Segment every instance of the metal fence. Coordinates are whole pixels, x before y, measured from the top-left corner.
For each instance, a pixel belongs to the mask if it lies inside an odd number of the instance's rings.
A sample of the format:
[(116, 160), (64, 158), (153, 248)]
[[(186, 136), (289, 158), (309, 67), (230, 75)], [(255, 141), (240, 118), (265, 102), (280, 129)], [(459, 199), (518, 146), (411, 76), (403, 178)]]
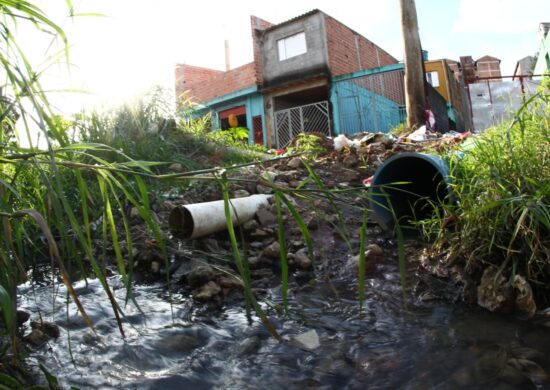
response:
[(322, 133), (328, 136), (331, 135), (329, 108), (328, 100), (315, 103), (296, 107), (275, 112), (275, 124), (276, 144), (277, 148), (285, 148), (298, 134), (312, 132)]
[(340, 121), (339, 126), (341, 133), (350, 134), (361, 132), (387, 132), (401, 123), (406, 119), (404, 85), (404, 73), (403, 69), (398, 69), (337, 81), (334, 86), (337, 99), (339, 118), (334, 119)]
[(499, 78), (492, 78), (475, 83), (469, 84), (469, 89), (474, 130), (481, 131), (498, 124), (513, 117), (515, 112), (519, 109), (526, 99), (537, 92), (540, 81), (521, 78), (518, 80), (503, 80), (512, 77), (503, 77)]

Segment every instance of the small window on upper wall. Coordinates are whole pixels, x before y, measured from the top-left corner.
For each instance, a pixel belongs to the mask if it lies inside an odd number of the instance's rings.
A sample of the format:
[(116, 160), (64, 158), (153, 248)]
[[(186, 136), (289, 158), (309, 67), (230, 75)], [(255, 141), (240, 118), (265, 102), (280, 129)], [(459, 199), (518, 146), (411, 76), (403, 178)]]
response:
[(431, 84), (433, 88), (439, 87), (439, 78), (438, 73), (437, 71), (434, 71), (426, 73), (426, 77), (429, 84)]
[(277, 41), (278, 45), (279, 59), (281, 61), (289, 58), (294, 57), (307, 52), (306, 41), (304, 32), (300, 32), (300, 33), (281, 39)]

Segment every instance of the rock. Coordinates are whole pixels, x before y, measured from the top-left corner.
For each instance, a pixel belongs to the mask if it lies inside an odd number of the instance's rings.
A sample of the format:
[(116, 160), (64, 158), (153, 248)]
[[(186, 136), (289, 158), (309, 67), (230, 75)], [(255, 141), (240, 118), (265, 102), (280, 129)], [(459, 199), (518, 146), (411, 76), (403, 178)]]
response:
[(473, 378), (472, 374), (469, 369), (465, 367), (462, 367), (458, 369), (451, 375), (451, 380), (453, 380), (457, 385), (462, 387), (464, 388), (472, 384), (473, 382)]
[(253, 231), (259, 227), (259, 223), (254, 219), (251, 220), (246, 222), (242, 225), (242, 226), (245, 231)]
[(266, 244), (260, 241), (252, 241), (254, 242), (250, 242), (248, 246), (249, 246), (250, 249), (259, 250), (263, 249), (264, 248)]
[(187, 284), (192, 288), (201, 286), (211, 281), (215, 278), (216, 274), (212, 267), (205, 265), (207, 266), (200, 266), (194, 269), (187, 274)]
[(45, 334), (46, 335), (52, 338), (58, 338), (60, 335), (60, 330), (58, 325), (54, 323), (46, 321), (38, 322), (40, 321), (31, 321), (31, 327), (34, 331), (34, 329), (39, 330)]
[(232, 197), (235, 198), (242, 198), (250, 196), (250, 193), (247, 191), (243, 189), (238, 189), (240, 190), (237, 190), (232, 193)]
[(170, 267), (170, 273), (171, 279), (175, 282), (181, 282), (182, 278), (187, 276), (191, 271), (203, 265), (203, 263), (197, 260), (189, 259), (185, 254), (181, 254), (177, 253), (176, 258), (173, 263)]
[(274, 258), (279, 258), (280, 256), (280, 246), (278, 241), (274, 241), (274, 242), (264, 249), (263, 255), (267, 257)]
[(376, 257), (383, 256), (384, 252), (382, 248), (379, 245), (375, 244), (370, 244), (367, 246), (367, 250), (371, 252), (370, 253), (371, 255)]
[(532, 361), (527, 359), (517, 358), (510, 358), (507, 363), (508, 363), (507, 367), (513, 367), (521, 373), (524, 378), (529, 378), (530, 384), (537, 383), (548, 383), (549, 379), (548, 375), (540, 365)]
[(261, 207), (256, 211), (256, 216), (259, 222), (259, 224), (263, 226), (273, 224), (277, 222), (277, 216), (272, 212), (266, 208), (265, 207)]
[[(374, 254), (378, 253), (376, 249), (373, 251), (369, 249), (365, 251), (365, 275), (371, 275), (375, 272), (377, 264), (382, 257)], [(354, 269), (354, 272), (358, 272), (359, 256), (360, 255), (356, 255), (351, 257), (348, 263), (348, 267)], [(372, 244), (375, 245), (377, 244)]]
[(184, 170), (182, 164), (178, 163), (174, 163), (170, 165), (169, 164), (168, 170), (174, 172), (183, 172)]
[(238, 356), (242, 357), (256, 353), (259, 350), (261, 346), (261, 339), (257, 336), (252, 336), (243, 340), (239, 343), (238, 350)]
[(308, 350), (314, 350), (320, 346), (319, 336), (315, 330), (311, 330), (304, 333), (299, 334), (294, 337), (294, 341), (296, 342), (299, 347)]
[(49, 336), (53, 338), (58, 338), (60, 335), (60, 329), (58, 325), (54, 323), (44, 321), (42, 324), (41, 328), (44, 333)]
[(228, 289), (241, 290), (243, 289), (243, 282), (235, 277), (225, 276), (220, 276), (217, 281), (220, 286), (220, 287)]
[(312, 212), (309, 216), (306, 217), (304, 222), (306, 223), (308, 229), (311, 230), (317, 230), (321, 224), (322, 220), (316, 212)]
[(514, 297), (513, 286), (509, 285), (508, 280), (498, 268), (494, 266), (490, 266), (484, 270), (480, 283), (477, 290), (478, 294), (477, 301), (480, 306), (494, 312), (504, 312), (508, 313), (512, 311), (514, 306)]
[(273, 277), (274, 275), (273, 271), (271, 269), (267, 268), (260, 268), (262, 269), (257, 269), (252, 272), (251, 273), (253, 278), (255, 279), (264, 278), (268, 279)]
[(275, 186), (281, 189), (288, 189), (290, 187), (288, 183), (289, 182), (283, 181), (277, 180), (279, 181), (275, 181), (274, 184)]
[(272, 194), (273, 192), (272, 188), (270, 187), (264, 186), (260, 184), (259, 183), (256, 187), (256, 189), (257, 193), (262, 194)]
[(178, 352), (179, 353), (186, 353), (191, 352), (197, 348), (203, 346), (206, 342), (206, 340), (199, 339), (200, 335), (189, 332), (184, 334), (171, 335), (160, 340), (155, 343), (155, 348), (159, 350), (159, 352), (164, 353)]
[(49, 339), (48, 335), (45, 334), (42, 330), (38, 329), (32, 329), (31, 333), (24, 337), (23, 340), (26, 342), (38, 347), (42, 345), (48, 341)]
[(270, 236), (270, 233), (264, 229), (257, 228), (259, 229), (255, 229), (250, 235), (252, 238), (256, 239), (260, 239), (265, 238)]
[(161, 265), (160, 262), (156, 261), (152, 261), (151, 264), (151, 272), (155, 274), (161, 273), (160, 272)]
[(192, 292), (192, 297), (199, 301), (206, 302), (211, 300), (217, 296), (221, 291), (221, 289), (219, 285), (212, 280), (198, 289)]
[(298, 157), (293, 157), (287, 164), (287, 166), (292, 169), (296, 169), (301, 167), (302, 166), (302, 162), (300, 158)]
[(30, 316), (30, 313), (26, 311), (21, 310), (17, 310), (16, 313), (16, 323), (18, 327), (22, 325), (29, 320)]
[(211, 253), (215, 253), (220, 251), (220, 249), (218, 241), (212, 238), (202, 238), (200, 241), (201, 245), (206, 251)]
[(92, 332), (87, 332), (82, 335), (82, 342), (85, 344), (92, 346), (97, 346), (100, 340), (99, 337)]
[(355, 171), (356, 170), (347, 169), (343, 168), (345, 169), (340, 169), (338, 172), (339, 181), (342, 182), (350, 182), (358, 180), (360, 176), (359, 172)]
[(300, 285), (308, 284), (309, 283), (314, 280), (315, 280), (315, 276), (313, 272), (309, 271), (299, 270), (293, 274), (294, 280)]
[(297, 188), (302, 182), (302, 180), (293, 179), (288, 182), (290, 188)]
[(516, 310), (526, 314), (530, 319), (536, 312), (536, 305), (534, 300), (533, 295), (532, 289), (530, 285), (523, 276), (516, 274), (514, 278), (513, 285), (516, 292), (515, 305)]
[(308, 253), (307, 248), (303, 248), (294, 254), (294, 262), (297, 267), (303, 270), (308, 270), (312, 268), (312, 261), (309, 256)]
[(304, 245), (304, 241), (300, 239), (298, 239), (291, 242), (290, 246), (295, 249), (299, 249), (303, 247)]
[(283, 172), (279, 172), (276, 177), (275, 181), (279, 181), (290, 182), (291, 180), (295, 180), (299, 178), (300, 178), (301, 175), (299, 171), (295, 170), (290, 170), (292, 171)]
[(356, 154), (350, 154), (346, 156), (345, 156), (342, 162), (345, 167), (350, 168), (357, 166), (357, 165), (359, 162), (359, 160)]
[(263, 266), (263, 262), (262, 261), (259, 257), (255, 256), (252, 256), (248, 258), (248, 263), (250, 268), (253, 269), (257, 269), (262, 267)]

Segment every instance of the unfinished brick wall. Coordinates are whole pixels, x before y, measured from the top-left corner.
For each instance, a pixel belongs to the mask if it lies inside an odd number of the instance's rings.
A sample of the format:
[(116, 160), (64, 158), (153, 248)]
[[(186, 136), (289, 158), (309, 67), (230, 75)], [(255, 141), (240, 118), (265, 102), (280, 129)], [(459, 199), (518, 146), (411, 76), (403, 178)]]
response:
[(453, 74), (454, 77), (459, 83), (462, 79), (462, 72), (461, 68), (460, 63), (454, 60), (446, 59), (444, 59), (444, 60)]
[[(208, 73), (212, 69), (194, 67), (192, 72), (187, 72), (188, 65), (180, 65), (180, 69), (183, 67), (184, 82), (183, 87), (195, 101), (205, 102), (214, 98), (221, 96), (249, 87), (256, 85), (256, 72), (254, 63), (250, 63), (226, 72), (218, 71), (213, 71), (214, 73)], [(205, 69), (205, 72), (200, 72), (199, 69)]]
[(327, 43), (329, 66), (332, 76), (350, 73), (361, 70), (397, 63), (397, 59), (370, 41), (328, 15), (325, 15), (325, 23), (327, 38)]
[(179, 99), (185, 91), (191, 89), (190, 85), (207, 82), (213, 78), (225, 73), (223, 71), (183, 64), (177, 64), (175, 68), (176, 96)]
[[(490, 56), (484, 56), (480, 58), (475, 62), (476, 68), (476, 75), (478, 78), (491, 77), (501, 77), (500, 60), (494, 57)], [(477, 82), (484, 82), (481, 80)], [(493, 80), (496, 81), (501, 81), (499, 80)]]
[(262, 34), (264, 30), (274, 25), (273, 24), (258, 17), (251, 15), (251, 29), (253, 48), (253, 54), (255, 70), (256, 78), (257, 82), (261, 85), (263, 83), (263, 79), (260, 48)]

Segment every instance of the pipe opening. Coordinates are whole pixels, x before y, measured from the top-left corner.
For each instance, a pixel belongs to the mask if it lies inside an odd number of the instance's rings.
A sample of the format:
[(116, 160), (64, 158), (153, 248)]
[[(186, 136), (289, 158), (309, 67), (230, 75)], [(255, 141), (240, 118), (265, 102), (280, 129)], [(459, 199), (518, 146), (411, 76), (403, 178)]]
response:
[(194, 221), (192, 216), (188, 209), (184, 206), (180, 206), (175, 208), (170, 212), (169, 217), (169, 226), (171, 231), (174, 236), (181, 238), (189, 238), (192, 236), (194, 229)]
[(379, 167), (373, 179), (371, 193), (372, 199), (371, 203), (375, 218), (383, 229), (392, 229), (395, 222), (389, 206), (393, 207), (394, 212), (402, 227), (411, 227), (411, 221), (430, 218), (433, 214), (436, 205), (449, 200), (451, 193), (449, 182), (449, 171), (447, 166), (439, 157), (415, 153), (404, 153), (392, 157)]

